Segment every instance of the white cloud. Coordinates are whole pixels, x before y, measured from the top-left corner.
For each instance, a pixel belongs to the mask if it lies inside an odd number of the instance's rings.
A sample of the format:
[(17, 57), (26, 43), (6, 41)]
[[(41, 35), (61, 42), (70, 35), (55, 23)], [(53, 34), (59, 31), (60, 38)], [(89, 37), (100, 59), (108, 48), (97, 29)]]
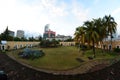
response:
[(120, 13), (120, 8), (115, 9), (112, 13), (112, 15), (116, 15)]
[(75, 17), (81, 21), (86, 21), (84, 20), (88, 19), (88, 17), (89, 9), (84, 8), (81, 3), (76, 2), (76, 0), (74, 0), (73, 3), (72, 13), (76, 16)]
[(88, 10), (84, 10), (81, 8), (74, 8), (73, 11), (73, 13), (76, 17), (77, 18), (82, 21), (85, 21), (88, 17), (88, 13), (89, 11)]
[(119, 35), (120, 33), (120, 17), (118, 17), (120, 13), (120, 7), (116, 8), (116, 9), (112, 11), (111, 15), (112, 15), (117, 23), (117, 30)]
[(66, 7), (64, 3), (63, 4), (59, 4), (59, 6), (57, 5), (57, 1), (55, 0), (41, 0), (42, 6), (43, 6), (46, 11), (47, 9), (48, 14), (51, 16), (65, 16), (67, 13), (65, 10)]
[[(58, 33), (65, 34), (73, 34), (74, 29), (78, 26), (75, 25), (79, 25), (79, 22), (81, 22), (87, 19), (88, 13), (89, 12), (88, 9), (83, 8), (82, 5), (78, 4), (77, 2), (75, 3), (68, 4), (67, 2), (63, 2), (64, 0), (63, 1), (55, 0), (36, 0), (30, 3), (24, 2), (24, 0), (0, 0), (0, 27), (3, 29), (5, 29), (7, 25), (11, 30), (15, 31), (19, 29), (21, 29), (27, 31), (34, 32), (38, 32), (42, 34), (44, 30), (44, 26), (48, 23), (49, 23), (51, 28)], [(74, 0), (72, 1), (76, 2)]]
[(100, 0), (94, 0), (93, 4), (94, 2), (94, 4), (98, 4)]

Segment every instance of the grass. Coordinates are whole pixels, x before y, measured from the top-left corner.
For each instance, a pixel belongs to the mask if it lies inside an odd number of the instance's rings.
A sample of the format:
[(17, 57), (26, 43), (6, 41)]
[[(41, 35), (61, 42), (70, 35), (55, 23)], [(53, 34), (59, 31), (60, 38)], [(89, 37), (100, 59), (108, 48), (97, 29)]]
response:
[[(117, 55), (118, 57), (118, 54), (112, 51), (111, 52), (107, 51), (103, 51), (100, 49), (96, 49), (96, 59), (112, 59), (116, 57)], [(86, 57), (91, 56), (93, 56), (93, 51), (91, 50), (87, 50), (85, 53), (85, 55)]]
[(79, 57), (80, 57), (81, 54), (78, 52), (77, 48), (73, 47), (61, 47), (57, 48), (39, 48), (41, 51), (42, 49), (45, 54), (46, 55), (38, 59), (30, 60), (29, 58), (29, 60), (18, 58), (20, 57), (16, 54), (19, 53), (20, 49), (19, 51), (15, 51), (14, 53), (12, 52), (8, 54), (11, 55), (15, 57), (17, 59), (23, 62), (31, 65), (35, 67), (47, 69), (58, 70), (64, 70), (72, 68), (80, 65), (80, 63), (75, 59)]
[[(85, 51), (85, 55), (83, 56), (81, 52), (79, 54), (78, 49), (79, 48), (73, 47), (60, 47), (56, 48), (34, 48), (37, 49), (43, 50), (43, 51), (45, 54), (45, 56), (41, 57), (42, 58), (32, 60), (30, 59), (23, 59), (18, 56), (18, 53), (22, 50), (18, 50), (13, 52), (8, 52), (8, 55), (14, 56), (16, 59), (22, 62), (33, 66), (34, 67), (45, 69), (52, 70), (65, 70), (69, 69), (74, 68), (83, 64), (83, 63), (88, 64), (86, 63), (92, 62), (86, 57), (93, 55), (93, 54), (92, 50), (89, 50)], [(112, 59), (116, 57), (117, 55), (118, 54), (105, 52), (103, 54), (102, 51), (99, 49), (97, 49), (96, 52), (96, 59), (95, 57), (94, 61), (100, 59)], [(78, 58), (79, 58), (85, 61), (86, 62), (80, 62), (75, 59)], [(86, 65), (89, 66), (89, 65), (90, 64)]]

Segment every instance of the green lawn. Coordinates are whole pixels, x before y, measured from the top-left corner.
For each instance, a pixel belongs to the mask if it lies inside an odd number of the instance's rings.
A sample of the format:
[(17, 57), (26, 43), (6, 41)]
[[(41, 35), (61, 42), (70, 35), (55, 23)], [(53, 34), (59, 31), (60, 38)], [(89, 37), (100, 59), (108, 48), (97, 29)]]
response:
[[(86, 57), (94, 55), (92, 54), (92, 50), (85, 51), (85, 55), (83, 56), (81, 52), (78, 52), (78, 48), (74, 47), (60, 47), (56, 48), (33, 48), (35, 49), (39, 50), (37, 49), (43, 50), (43, 51), (45, 54), (46, 55), (37, 59), (32, 60), (30, 59), (23, 59), (18, 56), (19, 51), (22, 51), (20, 50), (9, 52), (8, 51), (8, 55), (10, 55), (14, 57), (18, 60), (22, 62), (33, 66), (39, 68), (51, 70), (64, 70), (74, 68), (81, 65), (85, 63), (88, 64), (86, 63), (92, 62)], [(96, 54), (96, 58), (93, 60), (104, 59), (112, 59), (116, 57), (118, 55), (114, 53), (105, 53), (107, 52), (102, 53), (102, 51), (98, 49), (96, 52), (97, 52)], [(85, 61), (86, 62), (80, 62), (75, 59), (78, 58), (79, 58)]]

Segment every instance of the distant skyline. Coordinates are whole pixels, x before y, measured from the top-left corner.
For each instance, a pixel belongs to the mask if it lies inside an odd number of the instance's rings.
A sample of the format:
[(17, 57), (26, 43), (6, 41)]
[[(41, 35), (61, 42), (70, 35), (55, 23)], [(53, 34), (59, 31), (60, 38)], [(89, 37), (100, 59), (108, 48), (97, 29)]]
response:
[(82, 25), (84, 21), (91, 20), (92, 18), (96, 18), (103, 17), (110, 14), (114, 18), (118, 25), (117, 27), (118, 31), (117, 29), (118, 34), (120, 34), (120, 4), (120, 0), (0, 0), (0, 33), (4, 31), (6, 29), (7, 25), (9, 29), (16, 32), (18, 30), (23, 30), (28, 33), (25, 35), (28, 35), (35, 36), (40, 34), (43, 35), (45, 25), (48, 24), (50, 24), (50, 29), (56, 32), (56, 34), (67, 35), (71, 35), (72, 37), (76, 28), (77, 27)]

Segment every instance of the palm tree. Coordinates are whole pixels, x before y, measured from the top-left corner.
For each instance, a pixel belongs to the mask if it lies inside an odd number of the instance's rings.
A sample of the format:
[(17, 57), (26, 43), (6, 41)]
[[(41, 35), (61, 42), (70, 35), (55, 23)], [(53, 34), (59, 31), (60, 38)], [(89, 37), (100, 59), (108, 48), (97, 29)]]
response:
[(106, 27), (107, 32), (111, 39), (111, 45), (112, 47), (112, 42), (113, 34), (116, 33), (116, 28), (117, 24), (114, 19), (115, 18), (111, 17), (111, 15), (106, 16), (108, 15), (106, 15), (102, 18), (105, 20), (105, 24), (104, 24)]
[(80, 50), (80, 43), (82, 47), (83, 46), (85, 42), (85, 27), (83, 26), (79, 26), (78, 28), (77, 26), (74, 36), (75, 34), (75, 38), (74, 38), (79, 44), (79, 52)]
[(99, 36), (99, 40), (101, 47), (103, 45), (103, 41), (106, 37), (107, 36), (106, 31), (106, 29), (104, 25), (104, 20), (101, 18), (97, 18), (99, 19), (93, 19), (93, 20), (95, 24), (93, 25), (95, 25), (97, 29), (96, 30)]
[(83, 24), (86, 26), (86, 36), (88, 36), (88, 40), (87, 38), (89, 44), (92, 44), (94, 57), (95, 59), (95, 43), (96, 45), (99, 41), (99, 35), (97, 31), (97, 27), (95, 26), (95, 22), (93, 21), (87, 21)]

